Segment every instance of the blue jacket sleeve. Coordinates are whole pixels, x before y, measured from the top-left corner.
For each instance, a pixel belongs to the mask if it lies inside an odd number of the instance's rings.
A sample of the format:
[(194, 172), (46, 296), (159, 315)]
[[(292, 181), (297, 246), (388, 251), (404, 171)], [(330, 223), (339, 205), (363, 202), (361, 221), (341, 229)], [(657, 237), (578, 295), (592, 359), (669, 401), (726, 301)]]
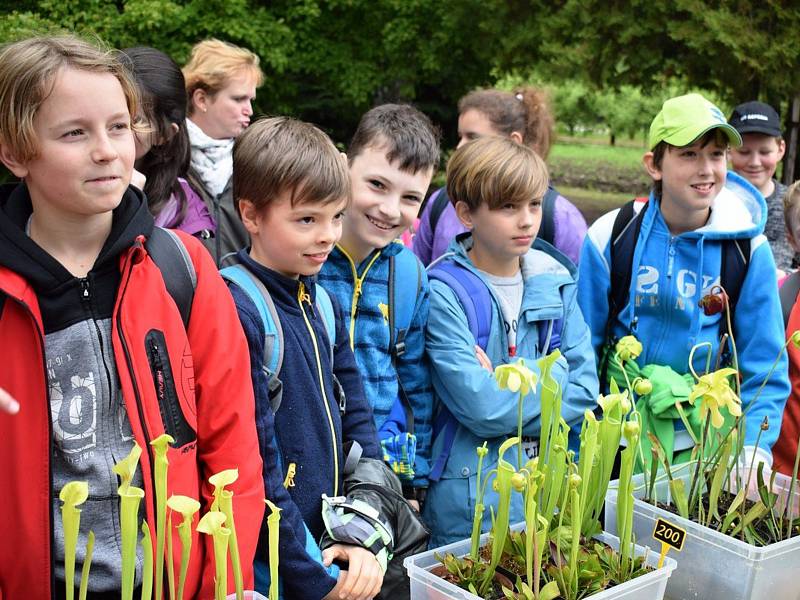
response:
[(605, 248), (599, 250), (592, 236), (591, 228), (583, 243), (579, 268), (577, 301), (584, 318), (589, 328), (591, 337), (591, 343), (597, 361), (599, 361), (604, 343), (609, 312), (608, 296), (610, 288), (610, 276), (608, 264), (605, 254)]
[(336, 341), (334, 351), (333, 371), (342, 387), (346, 397), (346, 408), (342, 420), (343, 441), (355, 440), (361, 445), (364, 457), (383, 459), (371, 407), (365, 395), (362, 380), (349, 341), (349, 335), (344, 324), (344, 320), (340, 306), (331, 294), (331, 300), (334, 310), (336, 325)]
[(564, 391), (562, 402), (562, 416), (571, 427), (573, 432), (578, 432), (586, 409), (594, 409), (597, 405), (599, 387), (595, 356), (591, 341), (591, 333), (583, 317), (577, 298), (577, 286), (569, 286), (564, 293), (565, 314), (563, 323), (561, 351), (569, 366), (569, 384)]
[[(754, 446), (764, 417), (769, 418), (769, 429), (761, 434), (759, 446), (769, 453), (779, 434), (783, 410), (790, 391), (787, 354), (783, 348), (784, 340), (783, 319), (779, 300), (775, 266), (769, 245), (762, 235), (751, 240), (754, 247), (751, 253), (751, 259), (734, 314), (734, 329), (741, 375), (741, 398), (746, 417), (745, 446)], [(774, 364), (775, 368), (760, 393), (757, 392)]]
[[(426, 338), (426, 348), (431, 364), (432, 382), (437, 395), (459, 423), (479, 438), (486, 439), (509, 435), (517, 431), (518, 415), (518, 393), (500, 389), (494, 376), (480, 365), (475, 354), (475, 339), (469, 328), (467, 319), (453, 291), (446, 284), (433, 280), (430, 284), (430, 308)], [(539, 387), (523, 404), (523, 430), (526, 435), (539, 436), (540, 412)], [(566, 363), (561, 359), (553, 365), (552, 375), (562, 388), (566, 385)], [(535, 363), (530, 365), (532, 370), (539, 371)]]
[(415, 476), (412, 483), (414, 487), (428, 487), (427, 477), (430, 471), (430, 461), (432, 426), (432, 412), (433, 398), (430, 377), (430, 368), (425, 351), (425, 328), (429, 312), (429, 286), (427, 277), (423, 271), (421, 286), (410, 325), (406, 335), (405, 352), (398, 358), (396, 366), (399, 379), (409, 399), (414, 416), (414, 430), (417, 440), (415, 466)]
[[(248, 344), (255, 401), (256, 426), (263, 463), (263, 476), (267, 497), (281, 509), (279, 548), (280, 556), (279, 571), (287, 597), (318, 599), (324, 598), (336, 584), (336, 580), (328, 574), (324, 567), (306, 552), (306, 533), (301, 514), (283, 485), (283, 475), (281, 471), (274, 433), (274, 415), (269, 401), (267, 376), (262, 368), (265, 336), (261, 319), (254, 304), (239, 287), (231, 283), (230, 288)], [(261, 531), (256, 559), (269, 564), (266, 517), (260, 525)]]

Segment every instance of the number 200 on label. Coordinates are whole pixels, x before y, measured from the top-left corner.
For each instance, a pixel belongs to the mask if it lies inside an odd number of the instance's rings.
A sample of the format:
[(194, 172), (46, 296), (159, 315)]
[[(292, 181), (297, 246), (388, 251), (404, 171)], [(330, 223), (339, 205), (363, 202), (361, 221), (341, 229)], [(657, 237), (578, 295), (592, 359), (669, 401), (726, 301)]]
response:
[(662, 519), (658, 519), (655, 524), (653, 535), (654, 539), (670, 546), (677, 551), (681, 551), (686, 537), (686, 531), (679, 527)]

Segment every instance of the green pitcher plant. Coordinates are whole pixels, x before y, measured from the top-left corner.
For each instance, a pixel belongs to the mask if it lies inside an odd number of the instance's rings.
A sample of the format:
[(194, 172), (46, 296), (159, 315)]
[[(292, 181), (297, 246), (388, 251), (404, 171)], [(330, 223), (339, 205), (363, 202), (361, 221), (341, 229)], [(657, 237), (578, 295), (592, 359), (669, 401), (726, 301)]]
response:
[(213, 541), (215, 572), (215, 600), (225, 600), (227, 589), (227, 565), (228, 543), (230, 536), (230, 530), (224, 526), (226, 519), (226, 515), (218, 511), (209, 511), (200, 520), (197, 526), (197, 531), (211, 536)]
[(167, 501), (167, 505), (173, 513), (177, 513), (181, 515), (181, 522), (177, 527), (179, 537), (181, 544), (181, 561), (178, 582), (176, 597), (179, 600), (183, 600), (185, 585), (192, 545), (192, 524), (194, 516), (200, 509), (200, 503), (195, 499), (190, 497), (179, 495), (172, 495)]
[(236, 600), (243, 600), (243, 580), (234, 520), (232, 502), (233, 492), (224, 488), (234, 483), (238, 478), (238, 469), (229, 469), (220, 472), (209, 478), (209, 483), (214, 486), (214, 499), (211, 509), (223, 512), (226, 516), (226, 526), (230, 531), (229, 545), (236, 592)]
[[(76, 507), (87, 501), (89, 489), (87, 482), (72, 481), (68, 483), (61, 489), (59, 497), (63, 504), (61, 508), (62, 524), (64, 535), (65, 554), (64, 558), (65, 578), (65, 590), (67, 600), (74, 600), (74, 578), (76, 550), (80, 525), (80, 516), (81, 510)], [(90, 540), (91, 544), (87, 544), (87, 560), (85, 560), (81, 580), (81, 588), (85, 588), (85, 583), (88, 579), (88, 568), (86, 564), (91, 562), (91, 552), (94, 537), (92, 533)], [(85, 597), (85, 591), (81, 597)]]

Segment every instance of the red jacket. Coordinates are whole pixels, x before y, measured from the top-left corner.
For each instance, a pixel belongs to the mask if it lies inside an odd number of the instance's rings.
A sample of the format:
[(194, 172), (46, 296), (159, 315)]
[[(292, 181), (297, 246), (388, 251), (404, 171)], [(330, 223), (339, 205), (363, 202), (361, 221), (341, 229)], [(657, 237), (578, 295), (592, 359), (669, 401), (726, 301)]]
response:
[[(784, 409), (779, 438), (772, 449), (773, 459), (773, 469), (790, 476), (793, 470), (800, 432), (800, 350), (790, 342), (787, 347), (789, 362), (789, 377), (791, 385), (791, 392)], [(800, 302), (796, 302), (791, 311), (786, 331), (787, 339), (794, 332), (800, 329)]]
[[(252, 564), (264, 508), (262, 466), (256, 434), (247, 345), (231, 298), (207, 251), (191, 236), (180, 234), (196, 268), (197, 281), (188, 333), (184, 328), (178, 309), (166, 290), (160, 270), (145, 251), (142, 237), (120, 256), (121, 279), (113, 315), (113, 348), (126, 408), (136, 441), (143, 449), (140, 465), (144, 481), (146, 518), (154, 529), (156, 520), (149, 442), (165, 432), (146, 352), (145, 335), (153, 329), (163, 331), (183, 415), (197, 435), (196, 441), (169, 451), (168, 495), (179, 494), (200, 499), (203, 513), (210, 507), (212, 489), (206, 479), (218, 471), (238, 466), (240, 479), (232, 486), (239, 548), (246, 586), (252, 588)], [(42, 319), (34, 290), (23, 278), (5, 267), (0, 267), (0, 291), (7, 296), (0, 317), (0, 384), (21, 403), (17, 415), (0, 414), (0, 527), (4, 540), (0, 545), (0, 600), (26, 598), (34, 600), (52, 598), (52, 519), (61, 515), (51, 515), (51, 421), (44, 356)], [(186, 588), (186, 597), (213, 598), (213, 553), (210, 539), (200, 540), (195, 532)], [(173, 559), (177, 575), (180, 565), (180, 541), (173, 531)], [(229, 593), (233, 591), (233, 576), (228, 572)]]

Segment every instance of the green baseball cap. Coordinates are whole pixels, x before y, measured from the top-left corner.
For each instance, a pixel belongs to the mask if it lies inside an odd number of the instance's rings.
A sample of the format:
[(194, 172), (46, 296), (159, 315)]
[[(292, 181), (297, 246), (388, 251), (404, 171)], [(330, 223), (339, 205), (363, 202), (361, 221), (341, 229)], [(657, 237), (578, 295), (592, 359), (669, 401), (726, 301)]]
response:
[(699, 94), (693, 93), (669, 99), (664, 102), (661, 110), (651, 123), (649, 134), (649, 147), (651, 151), (659, 142), (664, 141), (674, 146), (681, 147), (686, 146), (712, 129), (719, 128), (725, 133), (731, 146), (738, 147), (742, 142), (740, 135), (733, 126), (729, 125), (724, 115), (719, 108)]

